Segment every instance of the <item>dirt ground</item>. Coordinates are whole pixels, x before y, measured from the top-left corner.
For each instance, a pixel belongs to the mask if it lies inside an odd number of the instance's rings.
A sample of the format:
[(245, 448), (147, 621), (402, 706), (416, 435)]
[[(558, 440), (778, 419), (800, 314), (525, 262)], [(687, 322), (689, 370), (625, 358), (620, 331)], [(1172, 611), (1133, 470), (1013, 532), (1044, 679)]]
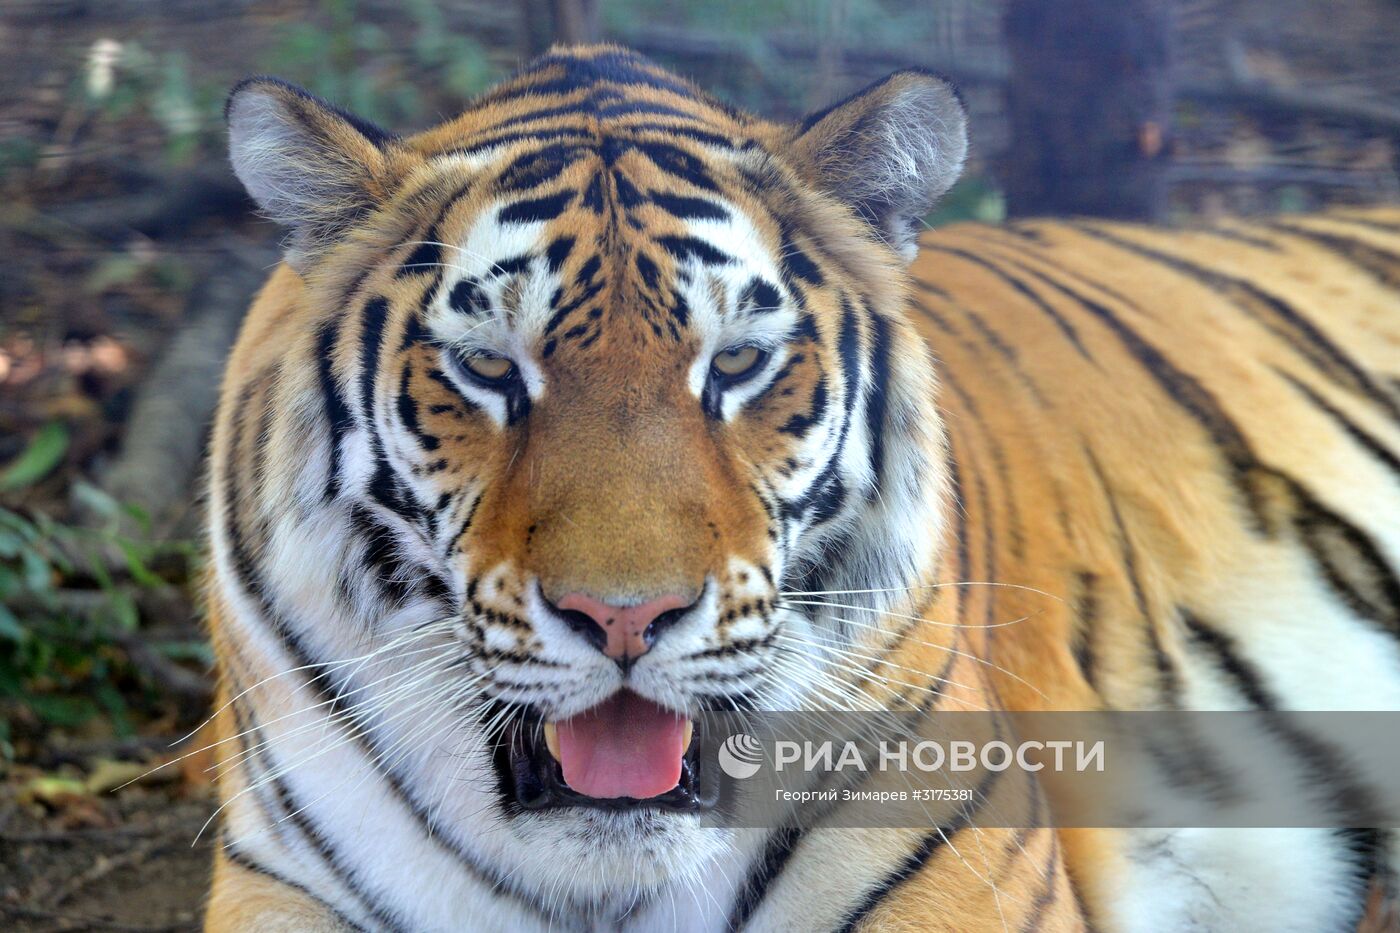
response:
[(27, 786), (16, 781), (0, 788), (0, 930), (52, 933), (59, 931), (197, 931), (207, 885), (213, 843), (211, 833), (199, 831), (216, 806), (210, 788), (177, 780), (135, 785), (116, 791), (68, 794), (45, 787), (42, 776)]

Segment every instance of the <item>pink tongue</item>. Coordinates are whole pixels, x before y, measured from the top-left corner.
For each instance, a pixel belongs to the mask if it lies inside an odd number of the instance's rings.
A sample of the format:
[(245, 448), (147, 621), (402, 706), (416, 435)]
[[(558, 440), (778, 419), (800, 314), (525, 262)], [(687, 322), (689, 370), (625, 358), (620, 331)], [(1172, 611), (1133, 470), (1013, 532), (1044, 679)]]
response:
[(599, 705), (557, 724), (560, 756), (564, 780), (575, 792), (595, 798), (629, 797), (643, 799), (665, 794), (678, 784), (685, 749), (682, 744), (685, 718), (624, 689)]

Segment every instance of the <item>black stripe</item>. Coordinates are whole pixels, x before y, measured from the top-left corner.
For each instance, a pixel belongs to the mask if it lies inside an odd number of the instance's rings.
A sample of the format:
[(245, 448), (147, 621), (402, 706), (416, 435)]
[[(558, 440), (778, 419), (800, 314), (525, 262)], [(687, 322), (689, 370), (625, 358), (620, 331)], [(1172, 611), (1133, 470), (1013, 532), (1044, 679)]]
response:
[[(1113, 519), (1123, 564), (1158, 677), (1158, 686), (1164, 708), (1177, 710), (1182, 709), (1180, 677), (1172, 659), (1163, 646), (1157, 620), (1150, 611), (1141, 582), (1137, 552), (1127, 532), (1117, 500), (1107, 481), (1107, 476), (1088, 445), (1083, 444), (1084, 451), (1092, 467)], [(1166, 776), (1179, 786), (1197, 788), (1217, 802), (1223, 803), (1239, 801), (1241, 791), (1237, 783), (1211, 750), (1201, 742), (1184, 721), (1179, 727), (1182, 752), (1151, 746), (1149, 751)]]
[[(1357, 614), (1373, 621), (1395, 636), (1400, 637), (1400, 583), (1380, 548), (1368, 533), (1324, 505), (1297, 481), (1280, 473), (1296, 500), (1295, 526), (1324, 579), (1340, 599)], [(1340, 556), (1333, 553), (1338, 545), (1348, 552)]]
[(569, 167), (584, 158), (591, 151), (583, 146), (571, 144), (554, 144), (542, 149), (530, 150), (518, 156), (500, 172), (496, 180), (498, 190), (504, 192), (523, 192), (531, 190), (545, 183), (555, 181)]
[(810, 407), (807, 413), (797, 413), (792, 415), (787, 422), (778, 428), (779, 432), (800, 437), (824, 419), (828, 403), (828, 391), (825, 375), (818, 378), (811, 395)]
[[(961, 339), (964, 345), (970, 347), (959, 328), (941, 314), (933, 310), (924, 301), (916, 301), (913, 306), (939, 330), (951, 336)], [(937, 286), (918, 278), (913, 277), (914, 284), (920, 291), (952, 304), (953, 302), (950, 294)]]
[(413, 251), (404, 260), (395, 274), (395, 278), (403, 278), (413, 275), (431, 272), (441, 264), (441, 248), (437, 242), (430, 242), (436, 240), (436, 231), (430, 230), (425, 236), (424, 242), (419, 243)]
[(772, 885), (781, 874), (793, 856), (798, 845), (805, 837), (805, 831), (794, 827), (785, 827), (777, 830), (770, 836), (757, 868), (751, 871), (739, 891), (728, 918), (727, 930), (736, 933), (745, 926), (757, 908), (763, 901)]
[(1098, 575), (1088, 571), (1080, 571), (1075, 576), (1074, 594), (1071, 603), (1071, 622), (1073, 626), (1071, 649), (1082, 676), (1088, 684), (1096, 689), (1096, 669), (1097, 661), (1094, 640), (1100, 608), (1097, 587)]
[(260, 503), (276, 496), (269, 496), (267, 487), (269, 476), (267, 465), (272, 438), (276, 411), (274, 407), (275, 393), (281, 378), (282, 364), (279, 360), (260, 379), (265, 388), (258, 411), (258, 427), (253, 439), (253, 452), (250, 474), (255, 484), (254, 499)]
[[(946, 300), (949, 306), (965, 318), (972, 327), (995, 352), (1006, 361), (1011, 374), (1040, 407), (1049, 409), (1054, 407), (1025, 368), (1021, 366), (1016, 348), (1006, 342), (986, 321), (979, 313), (951, 298), (947, 292), (929, 283), (916, 279), (916, 285), (922, 291)], [(965, 337), (962, 330), (921, 302), (916, 302), (915, 307), (941, 330), (958, 339), (970, 354), (980, 357), (984, 355), (982, 349), (972, 340)]]
[(689, 220), (695, 219), (728, 220), (730, 215), (726, 209), (715, 201), (705, 198), (681, 196), (652, 191), (649, 199), (664, 211), (680, 219)]
[(389, 305), (386, 298), (378, 296), (367, 302), (362, 311), (360, 393), (361, 413), (369, 430), (374, 431), (374, 387), (378, 372), (379, 354), (382, 347)]
[[(1004, 248), (1010, 248), (1020, 256), (1031, 257), (1048, 264), (1059, 274), (1080, 285), (1094, 289), (1133, 311), (1147, 315), (1147, 311), (1127, 295), (1110, 287), (1100, 280), (1079, 273), (1069, 268), (1054, 252), (1065, 248), (1047, 241), (1039, 231), (1013, 223), (995, 228), (986, 228), (975, 226), (964, 228), (969, 232), (988, 235), (989, 241)], [(1016, 247), (1012, 247), (999, 237), (991, 237), (992, 233), (1003, 233), (1015, 237)], [(1047, 251), (1052, 255), (1045, 255)]]
[(1247, 245), (1273, 253), (1281, 252), (1280, 246), (1273, 241), (1245, 233), (1243, 231), (1213, 226), (1190, 228), (1188, 232), (1211, 236)]
[(1331, 218), (1337, 221), (1384, 233), (1400, 233), (1400, 223), (1388, 223), (1371, 219), (1366, 219), (1350, 216), (1337, 215)]
[(573, 250), (576, 241), (573, 236), (560, 236), (551, 241), (546, 249), (545, 253), (549, 269), (552, 273), (558, 273)]
[[(576, 297), (565, 303), (561, 304), (563, 288), (557, 289), (551, 301), (555, 308), (542, 333), (547, 337), (557, 330), (572, 313), (597, 296), (606, 283), (606, 279), (601, 279), (586, 286)], [(551, 355), (553, 340), (549, 342), (543, 354), (546, 358)]]
[(1198, 616), (1186, 609), (1180, 609), (1178, 613), (1186, 631), (1193, 641), (1211, 653), (1217, 666), (1230, 677), (1238, 691), (1248, 703), (1257, 709), (1265, 711), (1273, 711), (1279, 709), (1279, 704), (1265, 685), (1259, 671), (1239, 654), (1234, 639), (1204, 623)]
[(401, 423), (419, 442), (426, 451), (436, 450), (440, 445), (440, 441), (437, 437), (427, 433), (422, 429), (418, 403), (411, 390), (413, 367), (407, 364), (403, 370), (396, 406)]
[(381, 927), (396, 931), (406, 929), (395, 921), (393, 914), (359, 883), (355, 872), (336, 846), (313, 821), (306, 808), (281, 776), (287, 769), (279, 769), (271, 754), (271, 748), (254, 714), (235, 705), (240, 714), (240, 730), (252, 734), (251, 760), (247, 762), (250, 768), (256, 766), (263, 772), (261, 777), (250, 774), (250, 785), (269, 786), (284, 816), (276, 821), (276, 825), (289, 825), (306, 840), (320, 861), (337, 881)]
[(732, 151), (735, 147), (734, 143), (730, 138), (714, 133), (686, 126), (642, 122), (628, 124), (626, 130), (630, 133), (655, 132), (671, 136), (679, 136), (709, 145)]
[(710, 176), (705, 162), (696, 156), (674, 145), (658, 141), (646, 141), (639, 140), (628, 142), (627, 148), (636, 150), (647, 156), (657, 168), (667, 174), (703, 189), (715, 192), (720, 191), (719, 187)]
[(247, 871), (269, 878), (277, 883), (297, 891), (320, 906), (340, 923), (352, 930), (364, 933), (366, 928), (354, 922), (333, 906), (315, 895), (306, 887), (259, 862), (250, 855), (242, 851), (235, 842), (228, 839), (225, 831), (221, 847), (224, 857), (231, 863)]
[(594, 141), (594, 135), (582, 129), (570, 127), (566, 128), (496, 134), (464, 147), (458, 147), (443, 151), (439, 156), (449, 156), (456, 155), (469, 156), (499, 146), (521, 141), (540, 142), (567, 140), (582, 145)]
[(958, 524), (957, 544), (958, 554), (958, 572), (955, 579), (964, 580), (972, 580), (971, 571), (969, 524), (966, 506), (965, 485), (962, 478), (961, 461), (954, 436), (950, 433), (948, 440), (949, 446), (949, 454), (947, 461), (950, 483), (950, 494), (953, 516)]
[[(858, 321), (854, 304), (843, 293), (840, 297), (843, 312), (838, 347), (840, 365), (846, 372), (840, 425), (835, 443), (824, 467), (807, 491), (791, 502), (784, 504), (784, 511), (789, 517), (804, 516), (814, 524), (828, 521), (841, 511), (847, 501), (849, 490), (842, 474), (842, 461), (858, 399), (860, 386)], [(825, 418), (829, 400), (826, 377), (823, 372), (814, 390), (811, 410), (807, 416), (795, 415), (778, 430), (800, 435)], [(849, 545), (848, 537), (845, 542), (832, 545), (832, 552), (827, 555), (826, 563), (831, 566), (840, 566), (842, 553)]]
[(872, 473), (872, 484), (868, 492), (868, 498), (874, 499), (879, 497), (884, 486), (887, 449), (886, 433), (892, 358), (892, 338), (890, 322), (880, 313), (871, 314), (873, 334), (869, 361), (870, 371), (868, 387), (865, 399), (865, 416), (870, 455), (870, 465)]
[[(1062, 315), (1018, 278), (984, 258), (966, 251), (929, 242), (924, 248), (956, 256), (987, 270), (1048, 316), (1080, 355), (1093, 363), (1093, 358), (1084, 347), (1076, 329)], [(1019, 263), (1012, 263), (1024, 269)]]
[(344, 567), (348, 573), (360, 569), (371, 571), (370, 576), (380, 587), (387, 602), (394, 606), (402, 605), (418, 594), (441, 603), (444, 610), (450, 611), (450, 586), (428, 566), (408, 559), (393, 529), (379, 520), (370, 509), (357, 505), (351, 508), (350, 521), (355, 535), (363, 544), (363, 568)]
[(500, 209), (497, 215), (498, 221), (502, 223), (519, 223), (540, 222), (552, 220), (559, 216), (576, 197), (577, 192), (570, 188), (550, 195), (516, 202)]
[(1092, 237), (1154, 261), (1211, 289), (1274, 334), (1340, 384), (1347, 385), (1380, 405), (1394, 419), (1400, 422), (1400, 404), (1359, 365), (1299, 311), (1280, 298), (1243, 279), (1228, 275), (1114, 235), (1089, 224), (1075, 223), (1074, 228)]
[(334, 367), (334, 350), (339, 333), (340, 318), (330, 318), (318, 328), (317, 349), (317, 363), (320, 387), (329, 428), (328, 470), (324, 496), (328, 500), (335, 498), (340, 490), (341, 442), (353, 425), (352, 415), (336, 378)]
[[(845, 918), (839, 929), (842, 933), (854, 933), (861, 922), (900, 887), (922, 869), (953, 837), (971, 824), (976, 812), (980, 812), (980, 805), (975, 812), (971, 807), (960, 810), (957, 819), (926, 834), (915, 849), (903, 859), (899, 867), (885, 876)], [(989, 793), (1005, 772), (989, 771), (979, 783), (974, 799), (985, 805)]]
[(1400, 282), (1400, 256), (1354, 238), (1346, 237), (1280, 221), (1271, 222), (1270, 227), (1309, 242), (1326, 251), (1336, 255), (1355, 267), (1360, 269), (1373, 280), (1387, 288), (1394, 289)]
[(815, 287), (820, 287), (824, 282), (824, 277), (818, 265), (808, 256), (806, 252), (798, 247), (792, 237), (792, 232), (786, 223), (780, 222), (781, 238), (779, 255), (784, 277), (790, 281), (795, 278), (806, 282)]
[(1146, 634), (1158, 679), (1161, 701), (1169, 710), (1182, 708), (1180, 680), (1174, 664), (1163, 646), (1156, 619), (1149, 608), (1141, 580), (1137, 550), (1128, 532), (1118, 502), (1100, 462), (1088, 444), (1084, 442), (1083, 451), (1095, 475), (1110, 512), (1125, 574), (1129, 582), (1135, 605)]
[(1052, 830), (1048, 833), (1050, 840), (1050, 850), (1047, 854), (1045, 869), (1041, 876), (1042, 887), (1020, 928), (1021, 933), (1034, 933), (1042, 928), (1046, 912), (1057, 900), (1060, 875), (1061, 857), (1059, 845), (1058, 834)]
[(545, 107), (527, 111), (492, 124), (492, 129), (499, 129), (566, 116), (572, 116), (584, 114), (587, 109), (586, 98), (564, 104)]
[(526, 272), (529, 268), (534, 257), (530, 254), (526, 253), (497, 261), (493, 264), (489, 274), (494, 278), (499, 279)]
[(643, 56), (620, 50), (611, 50), (594, 55), (583, 56), (564, 52), (547, 54), (536, 59), (514, 80), (487, 95), (487, 101), (507, 100), (529, 95), (546, 96), (591, 87), (604, 82), (625, 87), (636, 86), (669, 92), (688, 99), (696, 99), (695, 92), (678, 81), (652, 70), (655, 66)]
[(737, 302), (737, 309), (751, 314), (772, 312), (780, 309), (782, 304), (782, 298), (777, 288), (771, 283), (760, 277), (755, 277), (746, 285)]
[(1288, 382), (1314, 405), (1325, 413), (1346, 433), (1358, 444), (1387, 467), (1400, 478), (1400, 457), (1385, 447), (1380, 441), (1356, 424), (1344, 413), (1333, 405), (1305, 383), (1288, 373), (1275, 367), (1275, 372)]
[(597, 116), (604, 119), (615, 119), (619, 117), (641, 115), (669, 116), (703, 123), (701, 116), (668, 105), (625, 98), (620, 98), (615, 101), (597, 109)]
[(677, 261), (683, 261), (692, 256), (705, 265), (726, 265), (732, 262), (733, 258), (703, 240), (694, 237), (668, 235), (657, 238), (658, 244)]
[(1318, 792), (1319, 804), (1342, 807), (1343, 812), (1335, 814), (1338, 819), (1354, 826), (1376, 825), (1385, 818), (1370, 790), (1356, 774), (1346, 757), (1326, 742), (1304, 731), (1296, 725), (1267, 686), (1259, 670), (1241, 654), (1235, 639), (1205, 622), (1192, 611), (1182, 608), (1179, 615), (1190, 638), (1210, 654), (1217, 667), (1227, 675), (1247, 702), (1258, 710), (1273, 714), (1262, 719), (1262, 726), (1287, 745), (1309, 769), (1309, 783)]
[(639, 250), (635, 254), (634, 262), (637, 270), (643, 281), (645, 287), (649, 290), (656, 290), (660, 275), (659, 270), (654, 261), (645, 253)]
[(487, 313), (490, 309), (490, 299), (474, 277), (468, 277), (457, 280), (448, 294), (447, 302), (450, 308), (457, 313), (469, 316), (477, 316)]
[(1269, 528), (1265, 506), (1258, 488), (1250, 479), (1260, 465), (1247, 438), (1214, 397), (1195, 377), (1179, 369), (1157, 348), (1120, 319), (1104, 305), (1041, 273), (1027, 269), (1027, 273), (1080, 305), (1104, 324), (1172, 400), (1192, 417), (1210, 436), (1231, 468), (1231, 477), (1250, 510), (1257, 528)]

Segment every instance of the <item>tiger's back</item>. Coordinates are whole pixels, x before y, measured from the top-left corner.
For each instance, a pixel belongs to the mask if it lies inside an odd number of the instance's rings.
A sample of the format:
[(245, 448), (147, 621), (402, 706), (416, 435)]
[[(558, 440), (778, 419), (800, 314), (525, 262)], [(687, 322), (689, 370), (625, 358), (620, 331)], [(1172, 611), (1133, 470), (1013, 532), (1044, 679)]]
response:
[[(1004, 581), (1061, 598), (1001, 587), (968, 593), (970, 618), (1029, 621), (994, 633), (989, 653), (1006, 671), (997, 688), (1011, 706), (1030, 709), (1373, 710), (1400, 709), (1400, 294), (1400, 209), (1372, 209), (1172, 230), (1090, 221), (1024, 221), (1000, 227), (957, 226), (927, 234), (914, 267), (915, 317), (937, 356), (972, 580)], [(1372, 831), (1220, 831), (1127, 834), (1063, 831), (1094, 916), (1135, 928), (1342, 929), (1372, 877), (1384, 875), (1395, 851)], [(1326, 783), (1329, 761), (1308, 765)], [(1189, 866), (1227, 864), (1215, 874)]]

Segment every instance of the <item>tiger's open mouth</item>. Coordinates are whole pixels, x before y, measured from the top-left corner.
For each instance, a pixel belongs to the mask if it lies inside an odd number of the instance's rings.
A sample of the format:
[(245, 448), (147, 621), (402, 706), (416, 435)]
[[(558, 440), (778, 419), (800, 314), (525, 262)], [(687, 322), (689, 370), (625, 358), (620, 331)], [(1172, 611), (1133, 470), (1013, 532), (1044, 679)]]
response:
[(679, 811), (701, 811), (713, 808), (718, 798), (718, 775), (701, 766), (700, 746), (690, 720), (625, 689), (603, 702), (568, 719), (555, 722), (522, 723), (513, 732), (508, 749), (508, 778), (504, 783), (522, 808), (532, 810), (575, 806), (617, 810), (651, 808)]

